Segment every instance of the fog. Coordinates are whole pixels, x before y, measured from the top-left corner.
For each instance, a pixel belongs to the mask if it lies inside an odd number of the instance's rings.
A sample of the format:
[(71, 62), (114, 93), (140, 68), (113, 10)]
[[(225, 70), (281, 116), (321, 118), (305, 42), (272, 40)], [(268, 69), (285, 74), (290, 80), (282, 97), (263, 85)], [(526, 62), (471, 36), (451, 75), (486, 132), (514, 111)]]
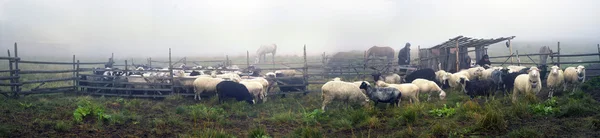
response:
[(600, 0), (575, 0), (571, 1), (557, 0), (505, 0), (501, 1), (473, 0), (320, 0), (173, 0), (169, 1), (147, 0), (102, 0), (98, 1), (78, 0), (0, 0), (0, 50), (11, 49), (14, 42), (19, 42), (19, 54), (27, 56), (67, 56), (74, 55), (92, 57), (107, 57), (114, 52), (115, 56), (134, 57), (164, 57), (168, 55), (168, 48), (172, 48), (173, 54), (180, 56), (208, 56), (241, 55), (248, 51), (253, 54), (260, 45), (274, 43), (279, 46), (278, 54), (301, 55), (302, 47), (305, 43), (309, 54), (331, 53), (336, 51), (365, 50), (373, 45), (390, 46), (397, 51), (408, 41), (414, 47), (430, 47), (459, 35), (478, 38), (491, 38), (515, 36), (514, 44), (535, 45), (539, 43), (555, 44), (559, 40), (593, 47), (600, 37)]

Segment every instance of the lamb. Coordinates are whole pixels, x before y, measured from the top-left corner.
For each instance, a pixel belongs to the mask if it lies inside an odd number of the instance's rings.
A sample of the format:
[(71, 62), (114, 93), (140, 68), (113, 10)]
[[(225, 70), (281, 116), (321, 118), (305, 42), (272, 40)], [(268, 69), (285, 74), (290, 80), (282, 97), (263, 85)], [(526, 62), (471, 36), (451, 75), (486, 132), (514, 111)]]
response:
[(389, 103), (398, 107), (401, 100), (402, 95), (400, 91), (395, 88), (389, 87), (378, 87), (372, 88), (368, 83), (364, 82), (362, 82), (359, 88), (365, 91), (370, 99), (371, 100), (375, 102), (375, 107), (379, 102), (388, 103)]
[(263, 89), (263, 85), (261, 83), (254, 81), (250, 81), (246, 80), (248, 81), (241, 81), (240, 84), (243, 84), (247, 89), (254, 97), (255, 101), (260, 102), (266, 102), (265, 99), (265, 93)]
[(528, 74), (522, 74), (517, 76), (514, 81), (513, 95), (512, 98), (513, 102), (516, 102), (517, 98), (518, 93), (530, 93), (537, 94), (540, 92), (541, 88), (541, 82), (539, 73), (539, 69), (536, 67), (531, 67)]
[(439, 96), (440, 100), (444, 100), (446, 96), (446, 93), (434, 82), (429, 80), (423, 79), (416, 79), (411, 83), (417, 85), (419, 88), (420, 93), (428, 93), (429, 97), (428, 95), (427, 101), (429, 101), (433, 92), (438, 93), (439, 93)]
[(221, 78), (202, 77), (197, 77), (193, 82), (194, 89), (195, 95), (194, 99), (201, 100), (200, 96), (202, 93), (211, 92), (216, 93), (216, 87), (219, 83), (223, 81), (223, 79)]
[(355, 102), (359, 103), (364, 106), (368, 105), (369, 100), (366, 95), (362, 92), (360, 88), (352, 83), (345, 82), (341, 81), (329, 81), (323, 85), (321, 89), (322, 93), (322, 97), (323, 101), (322, 106), (322, 110), (325, 111), (325, 107), (331, 102), (334, 100), (337, 100), (344, 101), (345, 105), (348, 105), (348, 102)]
[(549, 98), (553, 97), (553, 95), (557, 88), (561, 87), (565, 88), (564, 87), (565, 80), (563, 71), (557, 66), (552, 66), (549, 74), (546, 81), (546, 84), (549, 89), (549, 93), (548, 96)]
[(581, 65), (580, 65), (576, 67), (569, 67), (564, 70), (564, 80), (566, 84), (564, 89), (565, 89), (566, 92), (566, 87), (569, 86), (573, 87), (573, 88), (572, 92), (576, 92), (575, 91), (579, 86), (585, 82), (585, 75), (586, 77), (585, 71), (585, 67)]
[(436, 76), (436, 80), (442, 84), (445, 84), (446, 83), (446, 79), (447, 81), (450, 77), (451, 73), (449, 73), (443, 70), (438, 70), (440, 71), (435, 72)]
[(244, 85), (237, 82), (229, 81), (222, 81), (216, 85), (216, 91), (218, 92), (219, 102), (220, 103), (222, 103), (225, 98), (234, 98), (238, 101), (245, 101), (250, 104), (254, 104), (257, 102), (252, 98), (254, 97)]
[(417, 103), (419, 102), (418, 96), (420, 91), (418, 86), (414, 84), (409, 83), (401, 84), (389, 84), (382, 81), (378, 81), (377, 83), (376, 81), (376, 85), (380, 87), (392, 87), (398, 89), (402, 94), (403, 99), (405, 97), (410, 99), (408, 99), (412, 104), (413, 102), (413, 101)]
[(472, 81), (466, 81), (465, 87), (465, 91), (467, 95), (469, 95), (472, 100), (475, 96), (493, 96), (497, 86), (492, 80), (474, 80)]

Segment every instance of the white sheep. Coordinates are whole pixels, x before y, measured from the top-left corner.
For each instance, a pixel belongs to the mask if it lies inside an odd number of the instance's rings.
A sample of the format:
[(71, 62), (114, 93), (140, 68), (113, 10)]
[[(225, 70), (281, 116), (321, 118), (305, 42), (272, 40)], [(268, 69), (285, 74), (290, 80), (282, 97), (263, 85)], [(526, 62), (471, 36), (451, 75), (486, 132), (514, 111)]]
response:
[(436, 80), (440, 82), (443, 86), (446, 82), (446, 80), (448, 80), (450, 78), (451, 74), (443, 70), (438, 70), (440, 71), (435, 72), (436, 76)]
[(492, 72), (496, 70), (500, 71), (503, 68), (501, 67), (493, 67), (489, 68), (485, 70), (483, 70), (480, 78), (482, 80), (486, 80), (491, 79), (492, 75)]
[[(241, 81), (247, 81), (256, 82), (260, 83), (263, 87), (263, 94), (264, 92), (265, 96), (267, 96), (270, 89), (270, 84), (268, 80), (262, 77), (253, 77), (249, 79), (244, 79)], [(263, 99), (263, 101), (266, 101), (266, 99)]]
[(446, 94), (435, 82), (424, 79), (416, 79), (411, 83), (417, 85), (419, 88), (419, 93), (428, 93), (429, 97), (428, 95), (427, 101), (429, 101), (434, 92), (439, 94), (440, 101), (441, 100), (445, 99), (446, 95)]
[(534, 94), (538, 94), (542, 88), (541, 83), (539, 69), (536, 67), (532, 67), (528, 70), (529, 74), (524, 74), (518, 75), (515, 79), (512, 98), (513, 102), (516, 102), (518, 93), (522, 93), (525, 94), (529, 93)]
[(292, 77), (296, 75), (297, 74), (299, 73), (297, 71), (292, 69), (287, 69), (289, 70), (277, 70), (273, 73), (278, 74), (282, 74), (286, 77)]
[(195, 79), (193, 83), (195, 95), (194, 99), (201, 100), (200, 96), (202, 93), (211, 92), (215, 92), (216, 94), (216, 88), (217, 84), (224, 80), (221, 78), (202, 77), (199, 77)]
[(184, 91), (189, 93), (191, 89), (192, 91), (194, 87), (193, 81), (194, 82), (199, 76), (186, 76), (182, 77), (174, 77), (175, 84), (181, 86)]
[(380, 76), (380, 80), (381, 80), (387, 83), (393, 84), (397, 84), (402, 83), (402, 79), (398, 74), (392, 73), (388, 73), (390, 74), (387, 74)]
[(472, 80), (476, 80), (481, 78), (482, 77), (482, 73), (485, 69), (482, 67), (472, 67), (474, 68), (470, 68), (467, 70), (469, 79)]
[(368, 105), (369, 99), (365, 93), (363, 93), (359, 87), (352, 83), (345, 82), (341, 81), (329, 81), (323, 85), (321, 89), (322, 93), (322, 97), (323, 101), (322, 106), (322, 110), (325, 111), (325, 107), (331, 102), (335, 100), (343, 101), (347, 106), (349, 102), (357, 102), (364, 106)]
[(469, 81), (469, 78), (466, 76), (469, 75), (465, 72), (459, 72), (457, 73), (451, 74), (448, 80), (448, 83), (450, 87), (456, 90), (457, 89), (459, 89), (464, 92), (464, 88), (465, 88), (466, 81)]
[[(585, 67), (581, 65), (580, 65), (576, 67), (569, 67), (564, 70), (564, 79), (566, 84), (568, 84), (565, 86), (570, 86), (574, 88), (573, 89), (572, 92), (576, 92), (575, 91), (579, 86), (579, 85), (584, 83), (586, 74), (585, 73)], [(564, 90), (566, 91), (566, 87), (565, 88)]]
[(220, 78), (225, 79), (232, 80), (236, 82), (242, 81), (240, 80), (242, 79), (238, 74), (232, 73), (218, 74), (217, 76), (216, 71), (212, 71), (214, 72), (211, 72), (211, 76), (214, 78)]
[[(389, 84), (382, 81), (378, 81), (377, 83), (376, 81), (376, 85), (380, 87), (392, 87), (398, 89), (402, 94), (402, 98), (409, 100), (412, 104), (413, 102), (413, 101), (417, 103), (419, 102), (418, 95), (419, 97), (419, 91), (420, 91), (418, 86), (414, 84), (410, 83), (398, 84)], [(407, 99), (408, 98), (410, 99)]]
[(518, 72), (526, 68), (525, 66), (517, 66), (511, 65), (506, 67), (508, 68), (506, 69), (510, 69), (508, 71), (508, 73)]
[(553, 93), (560, 87), (564, 87), (564, 82), (565, 84), (564, 78), (564, 74), (562, 70), (557, 66), (552, 66), (549, 74), (546, 81), (547, 85), (548, 89), (549, 87), (549, 92), (548, 97), (553, 97)]
[(239, 83), (242, 84), (243, 84), (254, 97), (255, 101), (262, 101), (263, 103), (266, 102), (265, 99), (266, 96), (264, 90), (263, 91), (263, 86), (261, 83), (254, 81), (248, 80), (244, 80)]

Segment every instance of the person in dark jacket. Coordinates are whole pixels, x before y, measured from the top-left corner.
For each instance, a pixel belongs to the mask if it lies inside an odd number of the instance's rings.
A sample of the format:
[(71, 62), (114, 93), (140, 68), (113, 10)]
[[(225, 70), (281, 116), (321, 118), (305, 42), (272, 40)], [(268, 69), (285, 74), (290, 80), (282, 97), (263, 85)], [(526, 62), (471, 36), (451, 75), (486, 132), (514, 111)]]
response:
[(410, 65), (410, 43), (406, 43), (405, 47), (399, 51), (398, 58), (398, 64), (401, 65)]
[(485, 68), (486, 69), (488, 69), (491, 65), (491, 61), (490, 63), (489, 56), (487, 55), (483, 55), (482, 59), (476, 63), (478, 64), (478, 65)]

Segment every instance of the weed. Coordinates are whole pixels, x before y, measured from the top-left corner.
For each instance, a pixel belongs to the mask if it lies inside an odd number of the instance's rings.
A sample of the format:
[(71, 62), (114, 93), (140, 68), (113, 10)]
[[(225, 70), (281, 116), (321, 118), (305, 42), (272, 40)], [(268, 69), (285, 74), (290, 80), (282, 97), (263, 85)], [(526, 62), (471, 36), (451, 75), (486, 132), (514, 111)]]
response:
[(396, 138), (397, 137), (402, 138), (413, 137), (417, 137), (417, 135), (413, 130), (411, 126), (408, 126), (407, 128), (394, 134)]
[(527, 128), (519, 128), (521, 129), (514, 130), (509, 133), (508, 132), (508, 137), (515, 138), (529, 138), (538, 137), (542, 137), (542, 135), (535, 130)]
[(8, 124), (0, 124), (0, 137), (18, 137), (13, 135), (16, 135), (13, 133), (17, 131), (17, 128)]
[(168, 117), (167, 115), (167, 120), (166, 120), (169, 125), (174, 126), (180, 126), (184, 124), (182, 120), (182, 117), (178, 115), (169, 115)]
[(187, 107), (189, 112), (188, 113), (192, 118), (196, 120), (201, 119), (220, 120), (224, 120), (226, 117), (225, 112), (223, 108), (207, 107), (205, 105), (201, 104), (195, 104), (197, 105), (192, 105)]
[(184, 100), (184, 97), (181, 95), (177, 94), (173, 94), (168, 96), (164, 99), (166, 101), (164, 102), (173, 103), (178, 103)]
[(333, 126), (331, 127), (337, 128), (341, 130), (348, 129), (352, 128), (352, 121), (349, 120), (344, 118), (339, 119), (333, 120), (330, 124)]
[(305, 113), (303, 114), (303, 118), (302, 118), (305, 123), (309, 124), (313, 124), (318, 122), (324, 119), (324, 111), (323, 111), (320, 109), (316, 109), (311, 112)]
[(589, 103), (589, 101), (584, 99), (577, 99), (569, 98), (568, 103), (560, 107), (560, 113), (558, 113), (558, 117), (582, 117), (594, 115), (598, 113), (598, 106), (593, 104)]
[[(463, 104), (462, 103), (461, 109), (463, 109), (465, 111), (471, 111), (476, 112), (481, 111), (481, 106), (477, 103), (471, 100), (468, 100), (468, 101)], [(458, 105), (457, 106), (458, 108)]]
[(361, 108), (362, 109), (350, 110), (349, 112), (350, 118), (349, 118), (353, 123), (353, 125), (356, 125), (363, 124), (364, 121), (365, 123), (369, 116), (369, 114)]
[(314, 127), (304, 126), (306, 127), (301, 127), (295, 130), (293, 134), (295, 135), (292, 137), (303, 138), (322, 138), (323, 136), (323, 135), (320, 131), (320, 130)]
[(54, 130), (58, 131), (59, 132), (65, 132), (71, 129), (72, 128), (72, 124), (68, 121), (57, 121), (54, 126)]
[(79, 123), (83, 121), (84, 117), (92, 115), (92, 116), (96, 116), (99, 122), (106, 120), (111, 118), (111, 115), (105, 114), (104, 111), (104, 107), (96, 103), (94, 103), (88, 100), (84, 99), (85, 100), (82, 100), (77, 103), (78, 107), (75, 110), (73, 114), (74, 120)]
[[(430, 110), (429, 113), (435, 115), (433, 116), (442, 117), (448, 117), (453, 116), (456, 112), (455, 108), (451, 108), (447, 107), (447, 106), (445, 103), (443, 108)], [(458, 103), (456, 103), (456, 108), (460, 108), (460, 104)]]
[(508, 110), (510, 114), (509, 115), (516, 118), (522, 118), (520, 119), (526, 118), (530, 116), (528, 109), (528, 104), (525, 102), (517, 102), (510, 106), (509, 110)]
[(26, 103), (19, 102), (19, 106), (23, 109), (31, 109), (29, 108), (33, 107), (33, 104), (31, 103), (24, 102)]
[(258, 127), (249, 131), (248, 136), (250, 138), (271, 138), (267, 133), (265, 129), (266, 128), (260, 127)]

